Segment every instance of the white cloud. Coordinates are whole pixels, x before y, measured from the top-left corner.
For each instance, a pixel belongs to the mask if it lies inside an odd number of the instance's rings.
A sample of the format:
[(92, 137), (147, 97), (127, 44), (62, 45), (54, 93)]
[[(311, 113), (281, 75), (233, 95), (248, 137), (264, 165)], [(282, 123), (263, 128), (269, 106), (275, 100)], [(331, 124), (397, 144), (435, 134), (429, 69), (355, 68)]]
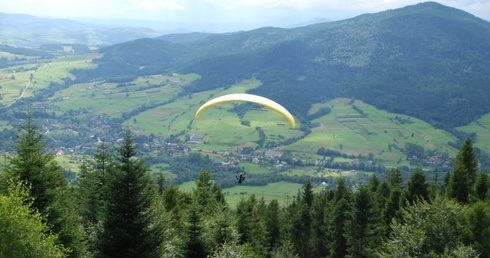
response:
[(165, 10), (184, 10), (185, 8), (184, 4), (180, 1), (176, 1), (168, 0), (164, 1), (154, 0), (132, 0), (128, 1), (129, 6), (133, 6), (137, 9), (146, 11), (151, 12), (153, 12)]
[[(360, 14), (377, 12), (420, 3), (420, 0), (284, 0), (0, 0), (0, 11), (10, 13), (23, 13), (43, 17), (78, 18), (84, 17), (89, 18), (117, 18), (151, 20), (159, 20), (169, 22), (187, 24), (196, 24), (227, 23), (230, 28), (239, 24), (243, 25), (238, 29), (250, 29), (255, 27), (272, 25), (276, 26), (289, 25), (319, 18), (334, 20), (349, 18)], [(471, 13), (486, 20), (490, 20), (490, 0), (439, 0), (441, 4), (451, 6)]]

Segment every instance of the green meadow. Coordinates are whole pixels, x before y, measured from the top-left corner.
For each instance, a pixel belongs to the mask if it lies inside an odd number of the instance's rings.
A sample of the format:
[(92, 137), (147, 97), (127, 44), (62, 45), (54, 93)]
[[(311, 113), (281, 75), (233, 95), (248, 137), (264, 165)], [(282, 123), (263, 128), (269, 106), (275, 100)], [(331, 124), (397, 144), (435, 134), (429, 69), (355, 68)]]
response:
[(25, 91), (23, 97), (29, 97), (34, 95), (36, 91), (47, 87), (52, 83), (63, 83), (62, 78), (73, 78), (73, 75), (69, 71), (73, 69), (84, 69), (94, 67), (94, 64), (90, 61), (94, 56), (82, 56), (80, 57), (63, 58), (52, 60), (46, 60), (42, 63), (38, 59), (35, 63), (14, 67), (10, 67), (0, 70), (0, 84), (2, 87), (2, 93), (1, 104), (7, 105), (18, 99), (21, 93), (27, 85), (29, 85)]
[(287, 150), (298, 153), (302, 153), (306, 156), (316, 152), (320, 147), (350, 154), (368, 156), (370, 153), (386, 165), (406, 165), (403, 150), (407, 142), (423, 146), (425, 150), (433, 150), (454, 155), (456, 150), (446, 145), (450, 141), (454, 141), (455, 137), (445, 131), (439, 130), (424, 122), (415, 118), (391, 113), (381, 110), (360, 101), (340, 98), (321, 104), (315, 104), (312, 108), (311, 114), (321, 107), (330, 107), (332, 112), (311, 122), (317, 123), (317, 127), (313, 128), (311, 134), (300, 141), (286, 147)]
[(474, 144), (474, 146), (479, 148), (488, 154), (490, 154), (490, 114), (486, 114), (474, 122), (468, 125), (456, 128), (459, 130), (470, 133), (474, 133), (478, 136)]
[[(235, 186), (230, 188), (222, 189), (226, 199), (231, 208), (235, 208), (239, 201), (243, 198), (248, 198), (252, 195), (254, 195), (259, 199), (264, 198), (265, 201), (268, 202), (272, 200), (277, 200), (281, 204), (285, 204), (292, 201), (292, 198), (302, 189), (303, 185), (294, 183), (284, 182), (279, 182), (275, 183), (272, 183), (265, 186), (251, 186), (244, 184)], [(195, 187), (195, 181), (183, 183), (179, 186), (181, 190), (187, 192), (191, 192)]]
[(182, 88), (189, 83), (198, 78), (198, 75), (187, 75), (183, 76), (176, 74), (170, 75), (158, 75), (142, 77), (130, 83), (120, 86), (115, 83), (108, 83), (98, 82), (80, 84), (76, 84), (66, 89), (59, 91), (51, 98), (56, 106), (63, 110), (83, 108), (89, 108), (96, 114), (106, 114), (113, 117), (120, 117), (123, 113), (132, 111), (136, 108), (144, 106), (156, 106), (171, 101)]
[[(204, 102), (221, 95), (244, 92), (248, 89), (257, 87), (260, 83), (255, 80), (246, 80), (225, 90), (221, 89), (196, 93), (177, 99), (173, 102), (144, 111), (127, 120), (125, 124), (137, 132), (143, 134), (152, 134), (167, 137), (185, 130), (189, 141), (195, 148), (203, 150), (228, 151), (236, 147), (245, 146), (255, 147), (259, 137), (256, 127), (261, 127), (269, 140), (278, 140), (277, 137), (289, 138), (301, 135), (300, 131), (291, 129), (283, 117), (272, 111), (264, 108), (260, 108), (248, 111), (242, 119), (228, 110), (241, 103), (226, 103), (207, 109), (198, 119), (194, 119), (195, 112)], [(242, 120), (250, 121), (250, 125), (242, 125)]]

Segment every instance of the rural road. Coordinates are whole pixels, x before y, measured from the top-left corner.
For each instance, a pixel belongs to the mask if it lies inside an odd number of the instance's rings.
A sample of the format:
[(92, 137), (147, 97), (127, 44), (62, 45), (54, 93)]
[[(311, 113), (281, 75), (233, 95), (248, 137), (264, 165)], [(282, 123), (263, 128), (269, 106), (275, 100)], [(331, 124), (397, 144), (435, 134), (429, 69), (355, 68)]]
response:
[(9, 104), (8, 104), (4, 107), (8, 107), (12, 105), (20, 99), (21, 99), (28, 88), (32, 82), (33, 74), (37, 71), (48, 66), (48, 64), (44, 64), (44, 65), (38, 68), (33, 71), (31, 71), (31, 75), (28, 82), (27, 83), (23, 89), (19, 97), (15, 99), (14, 100), (14, 101)]

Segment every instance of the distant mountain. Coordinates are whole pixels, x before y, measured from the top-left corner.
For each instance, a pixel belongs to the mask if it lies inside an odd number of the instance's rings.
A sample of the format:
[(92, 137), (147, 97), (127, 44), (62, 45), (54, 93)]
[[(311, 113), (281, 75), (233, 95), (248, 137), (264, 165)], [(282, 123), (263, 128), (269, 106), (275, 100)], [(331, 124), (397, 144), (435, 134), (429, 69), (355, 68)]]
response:
[(186, 44), (199, 40), (201, 40), (213, 34), (207, 33), (194, 32), (192, 33), (176, 33), (168, 34), (155, 38), (158, 39), (165, 40), (170, 42), (182, 44)]
[(317, 19), (312, 19), (308, 21), (298, 23), (287, 26), (284, 28), (294, 28), (306, 26), (314, 24), (329, 22), (331, 21), (330, 19), (322, 18), (315, 18)]
[(185, 89), (187, 93), (230, 85), (240, 80), (254, 77), (261, 80), (263, 84), (252, 92), (273, 98), (292, 110), (297, 117), (306, 121), (308, 110), (312, 104), (338, 97), (359, 99), (383, 109), (420, 118), (440, 128), (451, 129), (471, 122), (490, 111), (490, 23), (465, 12), (433, 2), (419, 4), (373, 14), (367, 14), (341, 21), (322, 23), (292, 29), (266, 28), (228, 34), (212, 34), (200, 39), (186, 40), (145, 39), (119, 44), (103, 49), (104, 56), (96, 61), (100, 64), (97, 71), (79, 71), (79, 80), (138, 76), (166, 72), (199, 73), (202, 78)]
[(87, 23), (64, 19), (54, 19), (40, 18), (28, 15), (0, 13), (0, 44), (21, 47), (37, 47), (47, 44), (82, 44), (92, 46), (105, 46), (133, 40), (140, 38), (149, 38), (158, 36), (162, 33), (146, 28), (122, 27), (112, 27)]

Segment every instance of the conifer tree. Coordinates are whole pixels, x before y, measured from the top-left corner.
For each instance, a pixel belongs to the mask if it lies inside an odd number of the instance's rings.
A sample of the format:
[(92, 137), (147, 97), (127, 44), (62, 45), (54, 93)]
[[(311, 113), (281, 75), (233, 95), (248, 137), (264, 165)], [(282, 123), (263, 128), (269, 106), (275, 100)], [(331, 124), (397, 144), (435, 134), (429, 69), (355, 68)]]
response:
[(97, 248), (98, 238), (101, 231), (101, 227), (100, 222), (104, 220), (106, 201), (107, 188), (106, 179), (106, 172), (111, 161), (106, 144), (102, 143), (98, 148), (93, 161), (85, 161), (80, 165), (79, 180), (79, 185), (77, 191), (77, 202), (79, 205), (79, 210), (82, 221), (82, 225), (84, 229), (87, 243), (88, 252), (92, 254), (97, 252)]
[(312, 221), (309, 207), (306, 202), (301, 202), (296, 206), (296, 211), (292, 219), (292, 233), (291, 238), (296, 251), (301, 257), (310, 257), (311, 255), (310, 241), (311, 235), (311, 225)]
[(392, 189), (391, 190), (389, 196), (387, 200), (384, 208), (382, 211), (382, 217), (384, 221), (383, 227), (382, 228), (384, 232), (383, 231), (383, 236), (387, 236), (389, 233), (389, 226), (393, 218), (395, 218), (398, 216), (399, 212), (403, 206), (404, 198), (403, 193), (403, 189), (401, 188), (396, 187)]
[(488, 174), (481, 172), (477, 175), (477, 176), (474, 188), (474, 194), (477, 199), (483, 201), (490, 197), (489, 196), (490, 190), (489, 192), (490, 186), (490, 182)]
[(253, 207), (250, 220), (252, 226), (251, 230), (251, 234), (252, 238), (249, 242), (250, 245), (253, 249), (255, 254), (261, 257), (266, 256), (267, 252), (267, 234), (268, 230), (266, 227), (265, 213), (266, 211), (265, 201), (262, 199)]
[(349, 215), (351, 209), (350, 196), (350, 192), (346, 186), (344, 178), (340, 178), (337, 182), (337, 188), (334, 194), (333, 207), (330, 220), (329, 222), (330, 226), (329, 234), (330, 246), (330, 257), (344, 257), (347, 253), (346, 225)]
[(378, 189), (380, 183), (378, 177), (377, 178), (376, 174), (372, 174), (370, 177), (368, 184), (368, 186), (369, 190), (373, 193), (376, 193)]
[(55, 202), (56, 196), (56, 191), (67, 184), (66, 179), (63, 177), (61, 168), (54, 159), (54, 155), (46, 152), (47, 143), (44, 139), (38, 128), (35, 124), (31, 115), (27, 115), (25, 123), (20, 126), (20, 132), (17, 137), (17, 144), (15, 148), (16, 155), (9, 158), (9, 165), (6, 170), (8, 177), (21, 181), (30, 185), (30, 194), (34, 199), (32, 206), (47, 217), (49, 222), (53, 222), (58, 218), (55, 218), (51, 208)]
[(228, 208), (223, 194), (221, 190), (218, 186), (213, 183), (212, 178), (210, 172), (206, 171), (201, 171), (198, 176), (198, 178), (196, 181), (196, 187), (193, 192), (193, 195), (198, 206), (203, 216), (210, 215), (218, 209), (223, 209)]
[(281, 239), (280, 211), (279, 204), (277, 200), (272, 200), (267, 207), (265, 222), (267, 230), (266, 243), (267, 249), (270, 253), (274, 249), (279, 246)]
[(328, 253), (328, 238), (327, 231), (328, 229), (327, 218), (332, 211), (329, 198), (329, 192), (323, 191), (315, 196), (311, 210), (312, 222), (312, 234), (310, 242), (312, 257), (326, 257)]
[(40, 212), (45, 219), (52, 232), (59, 235), (58, 242), (71, 250), (70, 256), (75, 257), (80, 256), (84, 248), (81, 242), (82, 237), (82, 233), (77, 225), (78, 221), (76, 209), (73, 198), (72, 190), (68, 187), (66, 178), (62, 175), (62, 169), (56, 161), (54, 155), (46, 151), (47, 147), (47, 143), (44, 139), (43, 134), (39, 132), (39, 128), (34, 123), (34, 118), (28, 113), (24, 124), (20, 126), (20, 132), (17, 137), (16, 155), (9, 157), (8, 166), (5, 168), (7, 177), (27, 185), (30, 190), (29, 194), (33, 199), (32, 208)]
[(303, 202), (309, 207), (311, 207), (313, 202), (314, 195), (313, 194), (313, 188), (312, 184), (310, 180), (308, 180), (306, 184), (303, 186), (304, 188), (303, 192), (302, 197)]
[(310, 209), (312, 205), (314, 197), (313, 192), (313, 188), (310, 180), (303, 186), (303, 191), (301, 194), (301, 199), (300, 199), (293, 215), (292, 222), (292, 233), (291, 237), (292, 241), (297, 253), (302, 257), (306, 257), (311, 256), (311, 251), (310, 244), (311, 234), (312, 220), (311, 216)]
[(134, 144), (134, 137), (130, 131), (127, 130), (122, 144), (117, 150), (116, 161), (109, 167), (107, 179), (107, 204), (104, 224), (100, 240), (100, 251), (99, 255), (102, 257), (159, 257), (161, 245), (163, 240), (163, 231), (162, 226), (156, 219), (155, 208), (153, 199), (156, 197), (156, 190), (149, 173), (149, 168), (144, 162), (136, 156), (137, 150)]
[(469, 203), (469, 197), (472, 193), (473, 187), (476, 180), (477, 173), (478, 163), (472, 144), (471, 140), (468, 138), (464, 143), (457, 155), (455, 163), (452, 171), (450, 175), (449, 181), (446, 189), (448, 197), (456, 199), (460, 203)]
[(251, 195), (248, 199), (241, 199), (238, 203), (236, 207), (236, 225), (238, 232), (240, 236), (239, 244), (244, 244), (252, 240), (252, 227), (254, 226), (251, 219), (253, 211), (257, 201), (255, 195)]
[(335, 205), (332, 215), (331, 226), (331, 230), (330, 257), (338, 258), (347, 256), (347, 253), (346, 224), (351, 208), (349, 201), (345, 198), (341, 198)]
[(401, 168), (394, 168), (390, 170), (388, 174), (388, 183), (391, 189), (392, 188), (402, 188), (403, 186), (402, 171), (399, 169)]
[(381, 229), (383, 230), (382, 235), (387, 236), (389, 232), (389, 226), (393, 218), (397, 217), (399, 211), (403, 206), (405, 200), (404, 193), (404, 189), (402, 184), (401, 171), (399, 168), (394, 168), (389, 172), (388, 179), (388, 187), (389, 191), (386, 193), (378, 193), (381, 194), (386, 194), (388, 197), (382, 210), (382, 214), (383, 222)]
[(408, 183), (407, 195), (406, 196), (407, 200), (411, 203), (412, 203), (418, 199), (424, 200), (428, 200), (428, 185), (425, 180), (425, 176), (423, 171), (419, 168), (418, 168), (413, 171), (410, 179)]
[(189, 258), (202, 258), (207, 257), (208, 253), (203, 239), (203, 233), (202, 218), (197, 206), (193, 205), (190, 210), (188, 216), (186, 231), (185, 256)]
[(349, 213), (349, 217), (346, 223), (346, 235), (349, 253), (353, 257), (371, 257), (373, 254), (370, 248), (374, 247), (372, 244), (375, 231), (374, 230), (375, 225), (374, 222), (373, 201), (370, 190), (367, 185), (361, 185), (354, 195), (352, 209)]

